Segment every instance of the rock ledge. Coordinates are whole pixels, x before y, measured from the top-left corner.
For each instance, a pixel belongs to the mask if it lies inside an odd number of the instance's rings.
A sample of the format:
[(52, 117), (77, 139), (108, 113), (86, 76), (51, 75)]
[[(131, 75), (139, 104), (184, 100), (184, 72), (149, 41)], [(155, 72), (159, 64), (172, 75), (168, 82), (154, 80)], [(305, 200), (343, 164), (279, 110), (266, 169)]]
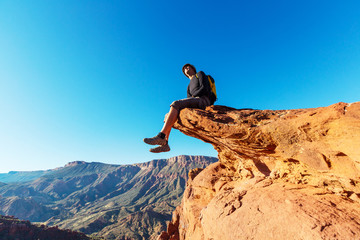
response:
[(235, 109), (223, 106), (210, 106), (206, 110), (192, 109), (185, 109), (181, 111), (178, 122), (173, 126), (185, 134), (202, 140), (213, 145), (218, 152), (219, 162), (212, 164), (203, 170), (197, 169), (191, 172), (181, 205), (177, 207), (168, 226), (168, 231), (161, 234), (158, 239), (271, 239), (353, 239), (360, 234), (360, 102), (349, 104), (341, 102), (330, 106), (310, 109), (284, 110), (273, 111), (267, 110)]

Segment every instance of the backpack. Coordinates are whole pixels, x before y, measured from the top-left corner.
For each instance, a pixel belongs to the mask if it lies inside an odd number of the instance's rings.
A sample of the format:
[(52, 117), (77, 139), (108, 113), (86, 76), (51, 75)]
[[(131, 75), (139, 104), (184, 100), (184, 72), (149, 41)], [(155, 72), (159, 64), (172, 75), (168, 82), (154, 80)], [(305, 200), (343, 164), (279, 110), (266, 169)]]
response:
[[(210, 88), (209, 91), (210, 89), (209, 95), (211, 103), (212, 104), (217, 100), (217, 96), (215, 82), (211, 75), (206, 75), (208, 79)], [(196, 78), (199, 78), (198, 75), (199, 74), (196, 74)]]
[(217, 99), (217, 96), (215, 82), (213, 78), (211, 77), (213, 76), (207, 75), (209, 81), (210, 91), (210, 99), (213, 104)]

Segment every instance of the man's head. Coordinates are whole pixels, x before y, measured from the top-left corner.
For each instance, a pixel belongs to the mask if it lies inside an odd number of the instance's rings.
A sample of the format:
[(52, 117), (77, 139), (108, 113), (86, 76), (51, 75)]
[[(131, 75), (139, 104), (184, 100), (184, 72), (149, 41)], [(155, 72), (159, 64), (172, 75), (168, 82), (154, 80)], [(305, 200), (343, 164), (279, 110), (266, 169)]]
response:
[(184, 65), (182, 69), (183, 72), (185, 76), (189, 78), (191, 76), (195, 75), (196, 73), (196, 68), (192, 65), (188, 63)]

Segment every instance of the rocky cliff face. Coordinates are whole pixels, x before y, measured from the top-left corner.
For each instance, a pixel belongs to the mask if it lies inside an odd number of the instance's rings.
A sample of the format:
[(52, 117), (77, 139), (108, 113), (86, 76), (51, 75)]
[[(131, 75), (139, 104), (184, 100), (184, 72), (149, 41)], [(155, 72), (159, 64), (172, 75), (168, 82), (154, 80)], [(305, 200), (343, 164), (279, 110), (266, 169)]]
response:
[(351, 104), (341, 103), (321, 108), (277, 111), (263, 110), (234, 109), (222, 106), (210, 106), (206, 110), (190, 109), (182, 110), (175, 128), (186, 134), (200, 139), (213, 145), (218, 152), (219, 161), (202, 170), (198, 169), (190, 171), (187, 185), (181, 204), (176, 210), (166, 232), (162, 233), (159, 239), (211, 239), (215, 240), (248, 239), (357, 239), (360, 235), (360, 102)]

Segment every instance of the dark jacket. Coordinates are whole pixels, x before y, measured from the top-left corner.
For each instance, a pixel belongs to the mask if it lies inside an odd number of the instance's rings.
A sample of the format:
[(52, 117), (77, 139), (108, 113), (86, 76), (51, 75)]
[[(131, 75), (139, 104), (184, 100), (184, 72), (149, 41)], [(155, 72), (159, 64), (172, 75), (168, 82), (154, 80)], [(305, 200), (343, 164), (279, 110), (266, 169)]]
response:
[(198, 97), (207, 96), (210, 100), (210, 91), (211, 93), (209, 82), (206, 75), (201, 71), (196, 74), (197, 77), (194, 77), (191, 79), (187, 89), (187, 97)]

